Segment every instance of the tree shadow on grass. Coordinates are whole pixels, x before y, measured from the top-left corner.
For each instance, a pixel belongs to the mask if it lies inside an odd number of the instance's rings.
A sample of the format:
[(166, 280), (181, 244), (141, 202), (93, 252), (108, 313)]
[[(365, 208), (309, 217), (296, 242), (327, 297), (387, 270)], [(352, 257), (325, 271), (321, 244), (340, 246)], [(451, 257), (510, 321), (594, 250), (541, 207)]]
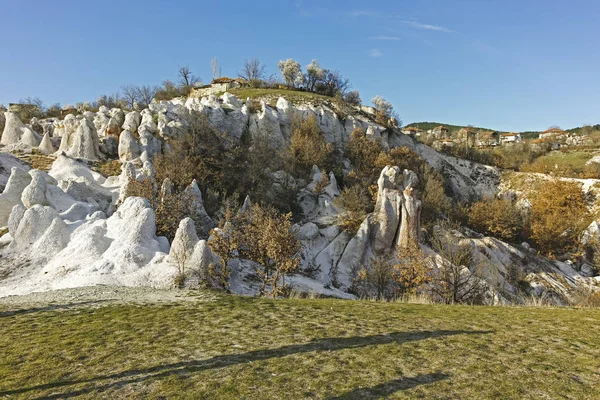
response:
[(395, 343), (400, 344), (406, 342), (458, 335), (472, 335), (493, 333), (492, 331), (440, 330), (438, 331), (424, 331), (400, 332), (360, 337), (343, 337), (316, 339), (307, 343), (289, 345), (273, 349), (256, 350), (240, 354), (229, 354), (216, 356), (208, 359), (182, 362), (125, 371), (113, 374), (102, 375), (86, 379), (53, 382), (31, 387), (0, 391), (0, 397), (21, 394), (33, 391), (49, 390), (78, 385), (85, 385), (85, 388), (59, 393), (54, 393), (41, 397), (46, 399), (75, 397), (96, 391), (100, 392), (115, 387), (119, 387), (129, 384), (160, 379), (175, 375), (183, 376), (206, 370), (223, 368), (235, 365), (265, 360), (316, 351), (334, 351), (346, 349), (360, 348), (373, 345), (378, 345)]
[(449, 375), (441, 373), (434, 373), (432, 374), (424, 374), (413, 377), (405, 377), (382, 383), (371, 387), (363, 388), (359, 388), (335, 397), (328, 398), (328, 400), (344, 400), (381, 398), (403, 390), (407, 390), (420, 385), (427, 384), (446, 379), (450, 377)]
[(73, 303), (66, 304), (50, 305), (42, 307), (25, 309), (21, 309), (5, 311), (0, 312), (0, 318), (13, 316), (18, 315), (28, 314), (41, 312), (63, 310), (61, 309), (83, 308), (91, 305), (105, 302), (110, 300), (94, 300), (92, 301), (88, 301)]

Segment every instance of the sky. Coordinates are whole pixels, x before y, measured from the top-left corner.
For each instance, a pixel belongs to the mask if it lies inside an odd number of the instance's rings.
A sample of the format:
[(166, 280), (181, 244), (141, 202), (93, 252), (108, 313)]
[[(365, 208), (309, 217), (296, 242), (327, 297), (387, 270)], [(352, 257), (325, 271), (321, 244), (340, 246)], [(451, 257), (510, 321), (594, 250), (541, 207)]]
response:
[(338, 1), (279, 0), (243, 1), (111, 1), (93, 2), (32, 0), (28, 1), (0, 0), (0, 104), (7, 104), (28, 97), (40, 97), (46, 105), (92, 101), (100, 95), (115, 93), (125, 84), (159, 84), (166, 79), (175, 80), (179, 66), (187, 66), (206, 83), (212, 79), (210, 60), (217, 56), (223, 76), (236, 76), (247, 58), (257, 57), (266, 65), (269, 73), (278, 73), (277, 61), (293, 57), (304, 67), (316, 58), (322, 67), (340, 71), (360, 93), (365, 105), (377, 94), (391, 102), (404, 123), (432, 121), (461, 125), (471, 125), (507, 131), (543, 130), (553, 125), (565, 128), (600, 123), (600, 0), (540, 0)]

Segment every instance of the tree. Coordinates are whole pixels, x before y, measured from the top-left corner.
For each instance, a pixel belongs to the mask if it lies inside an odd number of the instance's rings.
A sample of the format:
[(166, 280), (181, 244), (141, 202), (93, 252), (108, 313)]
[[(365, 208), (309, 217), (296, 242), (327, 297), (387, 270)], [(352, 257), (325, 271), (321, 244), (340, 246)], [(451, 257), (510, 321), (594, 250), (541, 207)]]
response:
[(362, 101), (360, 97), (360, 95), (358, 91), (354, 90), (355, 91), (349, 91), (343, 98), (344, 101), (349, 104), (357, 106), (361, 105)]
[(289, 289), (285, 282), (286, 275), (294, 272), (298, 269), (300, 261), (300, 244), (292, 231), (291, 213), (281, 214), (271, 207), (264, 207), (253, 203), (250, 210), (232, 217), (222, 232), (216, 232), (222, 239), (208, 245), (221, 257), (224, 263), (235, 255), (253, 261), (257, 264), (257, 274), (260, 281), (259, 295), (275, 297), (288, 295)]
[(194, 75), (193, 74), (188, 66), (183, 66), (179, 68), (178, 73), (179, 83), (181, 87), (186, 88), (191, 88), (191, 87), (201, 83), (201, 79)]
[(265, 67), (258, 58), (253, 58), (244, 60), (244, 66), (242, 70), (239, 74), (239, 77), (248, 81), (251, 86), (255, 87), (259, 86), (260, 82), (264, 80), (265, 76)]
[(313, 58), (311, 64), (307, 65), (306, 70), (306, 75), (305, 82), (306, 80), (307, 89), (312, 92), (315, 88), (315, 85), (325, 79), (326, 70), (322, 69), (319, 65), (317, 60)]
[(157, 86), (144, 85), (137, 87), (137, 100), (144, 109), (151, 103), (159, 89), (159, 87)]
[(402, 296), (414, 295), (425, 285), (431, 281), (431, 267), (429, 258), (423, 252), (418, 245), (413, 243), (407, 247), (399, 250), (398, 255), (398, 262), (393, 266), (394, 270), (394, 279), (398, 284)]
[(350, 88), (350, 84), (349, 80), (345, 78), (337, 71), (324, 70), (324, 76), (322, 80), (317, 83), (316, 88), (316, 92), (324, 95), (333, 97), (336, 96), (344, 96), (349, 88)]
[(437, 299), (446, 304), (454, 304), (465, 303), (472, 304), (480, 300), (485, 288), (477, 275), (479, 266), (473, 257), (471, 245), (467, 243), (461, 243), (459, 239), (452, 233), (452, 227), (447, 224), (443, 224), (440, 226), (435, 227), (431, 240), (432, 247), (442, 258), (437, 264), (438, 269), (433, 278), (432, 292)]
[(130, 108), (128, 109), (133, 109), (135, 104), (138, 100), (139, 92), (137, 85), (128, 84), (121, 87), (124, 103), (125, 101), (125, 107)]
[(392, 104), (381, 96), (377, 95), (371, 100), (376, 110), (376, 122), (382, 125), (386, 126), (390, 125), (390, 121), (393, 119), (396, 120), (396, 125), (399, 125), (399, 121), (397, 116), (393, 109)]
[(279, 61), (278, 66), (281, 72), (282, 77), (288, 86), (295, 87), (304, 83), (304, 76), (300, 64), (296, 61), (290, 58), (291, 59), (283, 60)]

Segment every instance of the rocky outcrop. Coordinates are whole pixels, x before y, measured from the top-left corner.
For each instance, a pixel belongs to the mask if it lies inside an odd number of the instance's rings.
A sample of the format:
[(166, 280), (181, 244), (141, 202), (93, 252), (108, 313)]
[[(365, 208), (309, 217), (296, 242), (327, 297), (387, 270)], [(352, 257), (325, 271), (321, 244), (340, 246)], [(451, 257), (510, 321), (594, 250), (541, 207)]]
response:
[(92, 161), (96, 161), (102, 158), (99, 148), (99, 141), (95, 127), (92, 121), (87, 118), (82, 118), (78, 120), (78, 127), (74, 132), (70, 133), (68, 128), (64, 133), (61, 139), (61, 143), (59, 148), (59, 152), (63, 152), (67, 155), (71, 157)]
[(26, 208), (31, 208), (35, 205), (40, 205), (45, 206), (49, 205), (48, 199), (46, 197), (46, 181), (40, 170), (33, 170), (29, 173), (31, 176), (31, 181), (27, 187), (26, 186), (21, 195), (21, 201)]
[(201, 192), (195, 179), (186, 189), (184, 193), (187, 202), (189, 200), (188, 210), (188, 214), (191, 215), (195, 222), (197, 231), (202, 237), (207, 238), (211, 229), (215, 227), (214, 223), (207, 213), (204, 206)]
[(142, 117), (141, 116), (139, 112), (135, 111), (131, 111), (125, 115), (125, 119), (123, 124), (122, 127), (123, 130), (133, 132), (137, 132), (138, 128), (140, 125)]
[(119, 159), (124, 162), (127, 161), (131, 161), (139, 157), (141, 153), (140, 147), (135, 140), (132, 134), (129, 130), (125, 130), (120, 134), (119, 141), (118, 151)]
[(22, 205), (21, 197), (24, 190), (31, 182), (31, 176), (26, 172), (14, 166), (11, 170), (11, 174), (4, 190), (2, 194), (0, 194), (0, 226), (5, 226), (7, 223), (10, 215), (15, 205)]
[(32, 147), (36, 147), (39, 145), (41, 138), (38, 133), (35, 132), (30, 128), (22, 123), (19, 118), (14, 112), (4, 112), (5, 120), (4, 130), (0, 139), (0, 144), (6, 146), (20, 143)]
[(40, 143), (38, 148), (39, 150), (42, 154), (51, 154), (55, 152), (54, 146), (53, 145), (50, 139), (50, 135), (47, 133), (45, 133)]

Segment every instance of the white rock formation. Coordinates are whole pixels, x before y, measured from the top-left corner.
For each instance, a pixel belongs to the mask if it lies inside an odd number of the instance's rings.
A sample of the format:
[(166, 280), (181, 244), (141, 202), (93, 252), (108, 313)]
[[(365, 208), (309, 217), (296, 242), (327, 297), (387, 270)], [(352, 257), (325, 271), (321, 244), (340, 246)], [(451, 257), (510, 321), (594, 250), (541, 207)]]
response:
[(74, 132), (70, 133), (68, 128), (61, 138), (61, 143), (58, 152), (62, 152), (71, 157), (92, 161), (98, 160), (102, 158), (99, 148), (99, 141), (94, 124), (87, 118), (82, 118), (78, 120), (77, 128)]
[(17, 167), (13, 167), (11, 170), (11, 175), (2, 194), (0, 194), (0, 226), (5, 226), (7, 223), (12, 210), (15, 205), (22, 205), (21, 196), (24, 190), (31, 182), (31, 177), (28, 173)]
[(51, 154), (55, 152), (54, 146), (52, 144), (49, 133), (45, 133), (40, 143), (38, 148), (39, 150), (42, 154)]
[(0, 140), (0, 144), (5, 146), (20, 143), (32, 147), (36, 147), (40, 144), (41, 137), (30, 128), (23, 124), (15, 113), (6, 111), (4, 114), (5, 118), (5, 124), (1, 139)]
[(127, 161), (131, 161), (139, 157), (141, 153), (141, 150), (135, 139), (132, 134), (129, 130), (125, 130), (120, 134), (119, 141), (118, 151), (119, 159), (124, 162)]

